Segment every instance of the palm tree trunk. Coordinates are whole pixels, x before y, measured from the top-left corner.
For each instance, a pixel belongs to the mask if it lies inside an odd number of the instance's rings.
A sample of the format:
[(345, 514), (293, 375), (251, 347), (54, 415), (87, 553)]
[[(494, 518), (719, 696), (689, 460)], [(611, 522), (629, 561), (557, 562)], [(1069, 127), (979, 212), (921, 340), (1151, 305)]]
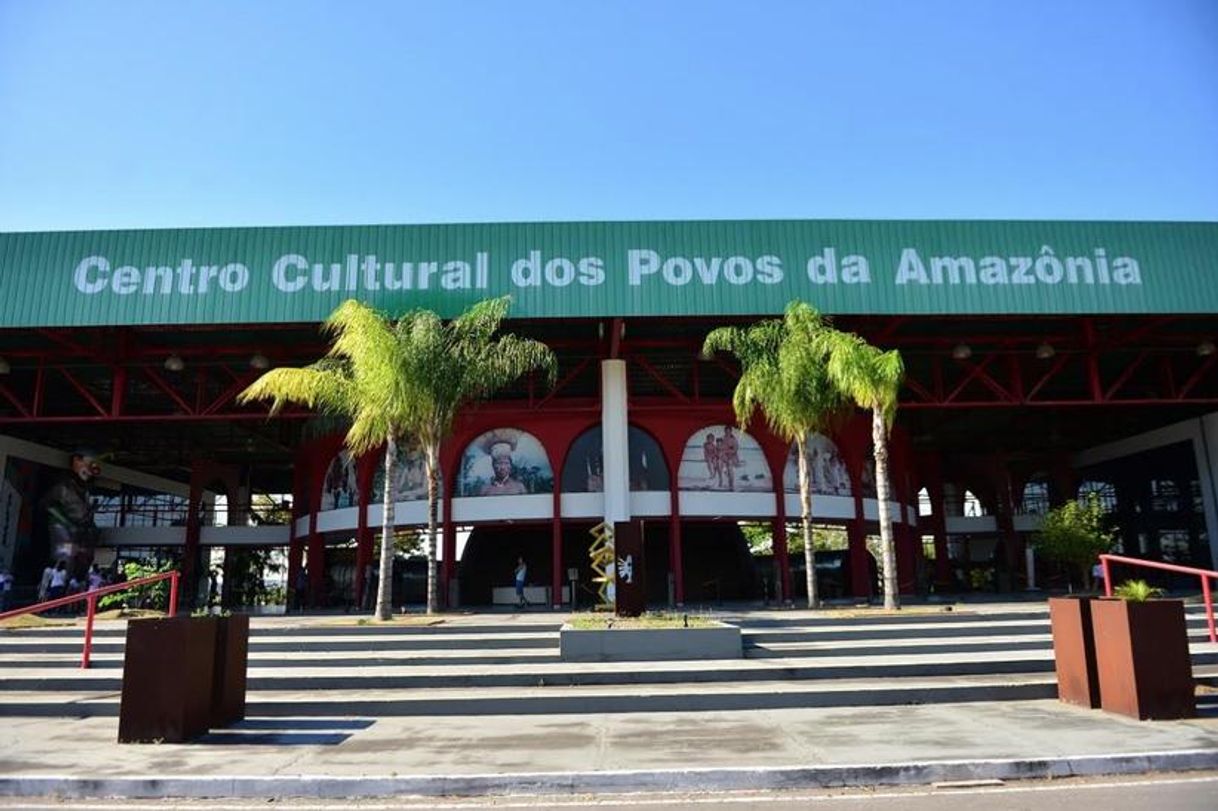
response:
[(819, 608), (819, 601), (816, 585), (814, 546), (812, 531), (811, 489), (806, 452), (806, 435), (801, 435), (796, 439), (797, 446), (802, 535), (803, 533), (807, 598), (808, 608)]
[(437, 566), (437, 534), (439, 495), (439, 478), (438, 447), (428, 444), (425, 448), (425, 461), (428, 484), (428, 530), (427, 553), (427, 614), (435, 614), (438, 609)]
[(392, 616), (392, 583), (394, 552), (394, 537), (395, 515), (394, 490), (396, 462), (396, 443), (392, 437), (387, 442), (385, 453), (385, 480), (383, 492), (383, 515), (377, 597), (375, 614), (378, 620), (388, 621)]
[(872, 429), (876, 468), (877, 503), (883, 556), (883, 576), (884, 608), (891, 610), (899, 608), (895, 551), (890, 506), (887, 435), (887, 430), (881, 409), (872, 409)]

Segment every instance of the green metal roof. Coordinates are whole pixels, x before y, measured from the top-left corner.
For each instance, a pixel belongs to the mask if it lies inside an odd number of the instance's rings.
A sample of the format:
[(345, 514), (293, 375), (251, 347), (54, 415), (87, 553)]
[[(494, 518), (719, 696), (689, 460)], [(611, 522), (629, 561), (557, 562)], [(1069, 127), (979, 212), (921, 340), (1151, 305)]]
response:
[(233, 228), (0, 234), (0, 327), (95, 325), (313, 322), (323, 319), (340, 301), (354, 296), (392, 313), (421, 306), (451, 317), (481, 298), (512, 293), (514, 317), (704, 316), (773, 314), (797, 297), (833, 314), (1081, 314), (1218, 312), (1218, 223), (979, 221), (691, 221)]

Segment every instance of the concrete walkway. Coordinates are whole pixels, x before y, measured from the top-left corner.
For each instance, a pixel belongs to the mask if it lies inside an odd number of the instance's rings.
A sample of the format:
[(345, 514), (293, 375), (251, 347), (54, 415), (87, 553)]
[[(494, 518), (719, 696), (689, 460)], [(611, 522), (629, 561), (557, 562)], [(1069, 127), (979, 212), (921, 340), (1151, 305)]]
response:
[(396, 793), (463, 794), (642, 789), (756, 788), (780, 785), (856, 785), (1087, 774), (1218, 767), (1218, 704), (1205, 705), (1202, 718), (1173, 722), (1140, 722), (1048, 701), (766, 711), (545, 716), (256, 718), (186, 745), (116, 745), (117, 718), (7, 719), (0, 749), (0, 795), (129, 796), (382, 796)]
[[(117, 717), (7, 717), (0, 743), (0, 796), (310, 796), (314, 797), (565, 792), (862, 785), (1218, 768), (1218, 695), (1201, 695), (1199, 718), (1172, 722), (1141, 722), (1046, 700), (670, 712), (624, 711), (602, 714), (561, 713), (446, 715), (371, 713), (379, 692), (356, 696), (330, 690), (266, 695), (281, 707), (302, 709), (260, 716), (253, 710), (245, 722), (185, 745), (117, 745)], [(559, 617), (540, 612), (515, 618), (495, 615), (495, 623), (515, 623), (522, 634)], [(664, 686), (633, 685), (628, 689), (643, 705)], [(444, 617), (453, 630), (487, 621), (487, 617)], [(321, 631), (334, 620), (320, 617), (291, 621)], [(528, 689), (555, 695), (579, 689), (541, 686)], [(466, 688), (466, 698), (487, 697), (483, 688)], [(288, 620), (256, 620), (256, 626), (282, 626)]]

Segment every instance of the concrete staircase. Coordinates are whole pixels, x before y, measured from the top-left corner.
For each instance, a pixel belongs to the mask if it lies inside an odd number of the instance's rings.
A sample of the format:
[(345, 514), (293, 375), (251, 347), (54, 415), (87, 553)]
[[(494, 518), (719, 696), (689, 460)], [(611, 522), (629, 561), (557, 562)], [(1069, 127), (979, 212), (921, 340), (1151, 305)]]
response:
[[(444, 616), (434, 625), (390, 628), (344, 624), (337, 618), (257, 618), (252, 621), (248, 705), (249, 716), (441, 716), (710, 711), (1000, 701), (1052, 698), (1056, 695), (1047, 610), (1041, 604), (993, 606), (932, 612), (917, 607), (897, 616), (868, 612), (752, 611), (720, 615), (744, 628), (744, 660), (649, 663), (564, 663), (558, 657), (559, 614)], [(115, 716), (118, 712), (125, 629), (119, 622), (97, 628), (92, 670), (80, 671), (81, 628), (0, 631), (0, 715), (59, 717)], [(1195, 673), (1204, 680), (1218, 679), (1218, 645), (1208, 643), (1202, 609), (1189, 607), (1189, 626)]]

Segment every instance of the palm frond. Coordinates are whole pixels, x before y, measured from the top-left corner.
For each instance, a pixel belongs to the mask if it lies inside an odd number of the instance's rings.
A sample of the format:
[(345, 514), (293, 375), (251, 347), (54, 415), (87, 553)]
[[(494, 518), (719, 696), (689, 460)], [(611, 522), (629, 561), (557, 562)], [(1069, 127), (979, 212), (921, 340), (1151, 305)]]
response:
[(294, 404), (331, 414), (349, 414), (354, 393), (350, 378), (334, 365), (319, 363), (305, 368), (277, 368), (266, 372), (238, 395), (237, 402), (246, 404), (256, 401), (271, 400), (270, 412), (272, 416), (280, 413), (285, 405)]

